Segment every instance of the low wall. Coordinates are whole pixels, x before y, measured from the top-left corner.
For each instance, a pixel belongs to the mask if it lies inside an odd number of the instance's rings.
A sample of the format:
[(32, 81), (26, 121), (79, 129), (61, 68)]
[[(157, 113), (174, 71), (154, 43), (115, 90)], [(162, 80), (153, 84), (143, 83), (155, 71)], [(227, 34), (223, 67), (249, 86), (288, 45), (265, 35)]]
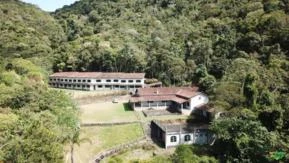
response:
[(131, 121), (127, 122), (104, 122), (90, 123), (85, 123), (81, 124), (81, 127), (85, 127), (98, 126), (108, 126), (119, 125), (132, 124), (137, 123), (141, 123), (138, 121)]

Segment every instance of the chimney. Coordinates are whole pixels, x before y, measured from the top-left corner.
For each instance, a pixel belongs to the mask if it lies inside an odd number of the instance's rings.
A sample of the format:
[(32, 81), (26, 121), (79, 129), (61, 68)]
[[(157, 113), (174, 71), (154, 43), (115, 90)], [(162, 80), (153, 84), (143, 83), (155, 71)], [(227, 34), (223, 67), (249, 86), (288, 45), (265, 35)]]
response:
[(155, 94), (159, 94), (159, 90), (157, 89), (156, 88)]

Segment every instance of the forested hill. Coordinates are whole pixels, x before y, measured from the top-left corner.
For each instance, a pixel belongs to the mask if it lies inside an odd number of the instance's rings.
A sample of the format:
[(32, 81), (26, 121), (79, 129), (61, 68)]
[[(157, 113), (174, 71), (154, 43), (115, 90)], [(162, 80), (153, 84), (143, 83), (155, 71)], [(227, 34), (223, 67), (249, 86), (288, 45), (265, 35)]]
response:
[(214, 121), (211, 129), (218, 135), (218, 139), (212, 148), (214, 155), (226, 162), (269, 162), (276, 158), (274, 154), (279, 151), (288, 151), (289, 123), (289, 51), (289, 5), (287, 0), (165, 0), (82, 0), (72, 5), (59, 10), (52, 14), (58, 20), (67, 36), (67, 41), (59, 46), (55, 55), (54, 71), (68, 70), (87, 71), (109, 71), (146, 72), (147, 77), (157, 78), (167, 85), (173, 85), (196, 84), (210, 96), (211, 104), (218, 110), (230, 111), (231, 118)]
[[(27, 58), (33, 60), (40, 65), (48, 64), (44, 58), (48, 59), (54, 53), (54, 49), (63, 39), (65, 35), (61, 27), (57, 22), (50, 14), (45, 12), (34, 6), (22, 2), (17, 0), (0, 0), (0, 57), (4, 57), (7, 61), (8, 58), (18, 58), (16, 57)], [(41, 61), (45, 60), (45, 62)]]
[(199, 1), (177, 0), (129, 0), (106, 1), (83, 0), (72, 5), (56, 11), (54, 15), (59, 21), (67, 35), (69, 42), (59, 47), (58, 56), (56, 60), (55, 70), (76, 70), (85, 71), (89, 70), (108, 71), (146, 71), (148, 77), (155, 77), (160, 79), (166, 84), (181, 84), (184, 80), (189, 81), (193, 80), (192, 72), (197, 65), (203, 64), (214, 77), (221, 79), (234, 59), (241, 58), (251, 60), (263, 66), (268, 66), (273, 62), (284, 66), (284, 62), (288, 56), (288, 38), (289, 34), (288, 25), (288, 1), (269, 0), (265, 1), (259, 0), (251, 1), (209, 0)]
[(32, 5), (23, 3), (15, 0), (1, 0), (0, 3), (0, 162), (30, 163), (43, 162), (63, 162), (64, 158), (64, 146), (74, 141), (77, 141), (79, 129), (78, 112), (75, 105), (65, 93), (47, 88), (47, 71), (51, 71), (54, 50), (65, 37), (65, 33), (55, 19), (47, 13)]
[(72, 5), (60, 9), (53, 13), (47, 13), (32, 5), (15, 0), (0, 0), (0, 161), (13, 162), (61, 162), (63, 158), (63, 144), (77, 142), (78, 131), (77, 110), (69, 98), (62, 93), (48, 88), (46, 79), (48, 71), (108, 71), (131, 72), (146, 72), (146, 76), (159, 79), (166, 85), (197, 85), (210, 96), (211, 105), (217, 110), (230, 112), (231, 117), (215, 121), (211, 125), (218, 138), (212, 149), (211, 155), (225, 162), (267, 162), (279, 159), (278, 151), (288, 151), (289, 136), (289, 0), (150, 0), (81, 0)]

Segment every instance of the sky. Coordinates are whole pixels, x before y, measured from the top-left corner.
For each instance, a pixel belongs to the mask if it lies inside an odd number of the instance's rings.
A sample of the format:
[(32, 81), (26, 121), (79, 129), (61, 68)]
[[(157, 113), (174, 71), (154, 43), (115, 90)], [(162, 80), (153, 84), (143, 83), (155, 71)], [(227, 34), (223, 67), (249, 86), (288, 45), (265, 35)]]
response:
[(25, 2), (34, 4), (40, 7), (42, 10), (47, 11), (54, 11), (59, 8), (63, 7), (65, 5), (69, 5), (79, 0), (21, 0)]

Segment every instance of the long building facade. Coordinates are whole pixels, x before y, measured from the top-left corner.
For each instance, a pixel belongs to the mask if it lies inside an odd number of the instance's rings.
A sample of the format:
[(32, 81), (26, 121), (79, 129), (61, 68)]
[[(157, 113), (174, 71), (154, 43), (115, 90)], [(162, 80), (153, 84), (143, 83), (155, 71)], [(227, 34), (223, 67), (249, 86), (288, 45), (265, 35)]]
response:
[(58, 88), (68, 89), (83, 90), (91, 91), (96, 90), (126, 90), (133, 91), (137, 89), (138, 88), (144, 88), (145, 84), (145, 74), (143, 73), (121, 73), (99, 72), (59, 72), (53, 74), (49, 76), (49, 83), (51, 87)]

